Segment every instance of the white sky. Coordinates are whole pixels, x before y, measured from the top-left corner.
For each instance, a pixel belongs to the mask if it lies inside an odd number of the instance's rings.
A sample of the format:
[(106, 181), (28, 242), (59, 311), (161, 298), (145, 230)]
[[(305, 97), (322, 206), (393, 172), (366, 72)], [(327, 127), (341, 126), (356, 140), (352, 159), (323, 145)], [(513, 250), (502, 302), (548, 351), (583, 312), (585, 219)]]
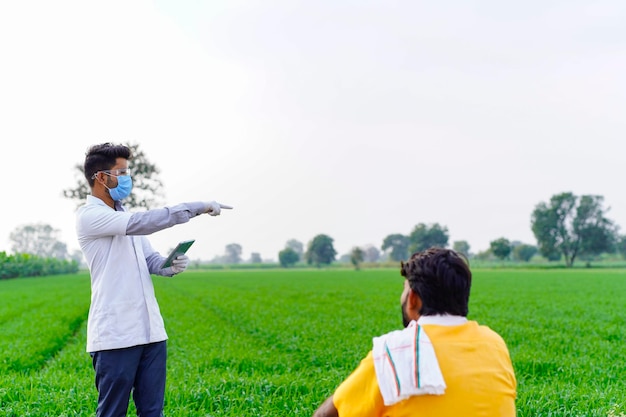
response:
[(438, 222), (448, 227), (451, 241), (468, 240), (474, 253), (487, 248), (491, 240), (501, 237), (535, 243), (529, 224), (533, 206), (559, 192), (604, 195), (610, 218), (626, 229), (626, 196), (623, 185), (626, 115), (626, 2), (617, 0), (504, 2), (498, 1), (256, 1), (120, 1), (94, 2), (61, 0), (0, 2), (0, 133), (3, 161), (0, 249), (10, 251), (9, 233), (23, 224), (46, 223), (58, 229), (69, 250), (77, 249), (74, 227), (74, 202), (62, 198), (61, 191), (76, 184), (73, 165), (82, 163), (87, 146), (105, 141), (137, 143), (161, 171), (167, 203), (214, 199), (236, 207), (218, 218), (202, 217), (152, 236), (153, 247), (165, 254), (178, 240), (197, 238), (189, 256), (206, 260), (222, 254), (227, 243), (241, 243), (246, 260), (252, 251), (274, 260), (289, 238), (306, 243), (321, 232), (331, 236), (340, 255), (356, 245), (380, 245), (387, 234), (409, 233), (416, 224)]

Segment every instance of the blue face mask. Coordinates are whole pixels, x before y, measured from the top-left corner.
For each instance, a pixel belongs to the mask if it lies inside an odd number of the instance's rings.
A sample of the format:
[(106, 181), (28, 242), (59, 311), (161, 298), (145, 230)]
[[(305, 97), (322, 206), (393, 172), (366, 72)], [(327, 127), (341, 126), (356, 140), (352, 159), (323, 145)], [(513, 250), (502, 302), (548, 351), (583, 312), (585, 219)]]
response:
[(116, 177), (118, 181), (118, 185), (113, 188), (107, 188), (111, 197), (114, 201), (119, 201), (129, 196), (131, 192), (133, 184), (130, 175), (121, 175)]

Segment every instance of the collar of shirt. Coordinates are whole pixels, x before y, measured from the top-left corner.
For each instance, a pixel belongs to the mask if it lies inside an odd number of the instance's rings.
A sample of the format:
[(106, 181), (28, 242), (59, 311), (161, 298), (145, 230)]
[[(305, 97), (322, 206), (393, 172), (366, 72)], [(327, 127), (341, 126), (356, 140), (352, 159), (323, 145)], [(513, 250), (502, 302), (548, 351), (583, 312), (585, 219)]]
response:
[(86, 199), (87, 204), (93, 204), (102, 205), (106, 205), (103, 200), (93, 195), (89, 194)]
[[(87, 196), (87, 203), (90, 204), (95, 204), (99, 205), (106, 206), (106, 203), (101, 199), (90, 194), (88, 195)], [(126, 211), (126, 210), (120, 201), (115, 201), (114, 204), (114, 210), (119, 211)]]
[(462, 325), (468, 321), (466, 317), (453, 315), (443, 314), (445, 315), (438, 315), (420, 316), (417, 322), (420, 325), (427, 325), (434, 324), (432, 325), (453, 326)]

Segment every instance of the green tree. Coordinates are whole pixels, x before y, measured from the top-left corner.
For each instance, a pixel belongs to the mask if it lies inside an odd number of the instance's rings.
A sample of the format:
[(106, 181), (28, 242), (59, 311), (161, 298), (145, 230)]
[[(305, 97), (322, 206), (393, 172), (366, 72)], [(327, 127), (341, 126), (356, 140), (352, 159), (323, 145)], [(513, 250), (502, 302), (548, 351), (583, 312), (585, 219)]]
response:
[(577, 256), (592, 257), (604, 252), (611, 251), (616, 240), (617, 230), (613, 222), (605, 217), (606, 211), (603, 207), (603, 197), (596, 195), (585, 195), (578, 197), (570, 192), (553, 195), (548, 203), (542, 202), (536, 205), (531, 217), (532, 230), (537, 240), (540, 253), (547, 258), (560, 254), (565, 258), (566, 266), (571, 267)]
[(292, 247), (287, 247), (278, 253), (279, 261), (281, 266), (287, 268), (296, 264), (300, 260), (300, 256)]
[(494, 256), (502, 260), (508, 257), (511, 252), (511, 244), (509, 240), (503, 237), (490, 242), (490, 249)]
[(447, 227), (441, 225), (436, 223), (428, 225), (421, 223), (416, 225), (409, 236), (410, 245), (409, 246), (409, 252), (412, 253), (425, 250), (432, 247), (439, 247), (443, 248), (447, 247), (449, 236)]
[(470, 246), (468, 242), (464, 240), (460, 240), (462, 241), (454, 241), (453, 244), (453, 249), (455, 252), (460, 253), (466, 256), (467, 257), (469, 257), (470, 251)]
[(234, 264), (238, 264), (241, 262), (242, 248), (241, 244), (232, 243), (225, 246), (225, 254), (223, 258), (223, 263)]
[(291, 239), (286, 242), (286, 248), (290, 248), (298, 254), (298, 261), (301, 259), (304, 252), (304, 247), (303, 243), (295, 239)]
[(10, 235), (10, 239), (12, 242), (12, 251), (16, 254), (30, 254), (45, 258), (67, 259), (69, 257), (66, 244), (60, 241), (59, 236), (60, 231), (47, 224), (27, 224), (16, 228)]
[[(133, 188), (131, 194), (124, 201), (125, 206), (131, 208), (138, 208), (149, 209), (160, 205), (164, 196), (163, 191), (163, 184), (159, 177), (160, 171), (156, 165), (149, 161), (144, 152), (140, 149), (138, 144), (126, 144), (131, 149), (132, 155), (129, 165), (131, 169), (133, 182)], [(84, 175), (84, 169), (82, 163), (74, 165), (77, 182), (76, 186), (72, 188), (63, 189), (63, 197), (76, 201), (77, 207), (82, 205), (91, 191)]]
[(586, 259), (590, 260), (603, 253), (613, 253), (618, 240), (617, 226), (610, 220), (605, 217), (605, 211), (602, 206), (603, 197), (597, 196), (584, 195), (580, 198), (574, 225), (580, 236), (580, 251), (578, 255)]
[(409, 237), (401, 234), (392, 234), (384, 238), (381, 249), (384, 251), (391, 249), (389, 256), (391, 260), (396, 261), (400, 261), (408, 259)]
[(360, 266), (364, 259), (364, 251), (359, 247), (354, 247), (351, 252), (350, 256), (350, 260), (356, 270), (360, 270)]
[(262, 258), (259, 252), (252, 252), (251, 254), (250, 263), (254, 263), (259, 264), (257, 263), (262, 263)]
[(313, 264), (319, 267), (323, 264), (328, 265), (334, 261), (337, 253), (333, 245), (333, 239), (327, 235), (323, 234), (319, 234), (309, 243), (306, 255), (307, 264)]
[(522, 243), (514, 246), (513, 251), (513, 257), (517, 260), (524, 262), (528, 262), (538, 251), (538, 249), (536, 246)]

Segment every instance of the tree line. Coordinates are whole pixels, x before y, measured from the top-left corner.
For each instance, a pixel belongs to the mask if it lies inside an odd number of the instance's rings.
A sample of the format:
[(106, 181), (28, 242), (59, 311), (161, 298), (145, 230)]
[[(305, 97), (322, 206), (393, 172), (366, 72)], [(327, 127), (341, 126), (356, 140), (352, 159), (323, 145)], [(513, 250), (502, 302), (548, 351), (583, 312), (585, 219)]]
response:
[[(618, 253), (626, 258), (626, 236), (620, 235), (616, 223), (607, 217), (608, 209), (604, 207), (604, 197), (597, 195), (574, 195), (571, 191), (552, 195), (549, 201), (538, 203), (531, 214), (531, 228), (537, 244), (511, 241), (505, 237), (499, 237), (491, 241), (488, 249), (475, 254), (470, 252), (470, 244), (464, 240), (453, 241), (451, 247), (456, 251), (478, 259), (511, 259), (526, 262), (538, 255), (550, 261), (564, 261), (566, 266), (571, 267), (578, 258), (589, 262), (604, 253)], [(344, 254), (339, 260), (352, 263), (357, 269), (364, 262), (378, 262), (381, 258), (393, 261), (405, 260), (414, 252), (436, 246), (449, 247), (449, 232), (447, 227), (438, 223), (418, 223), (408, 234), (394, 233), (385, 237), (380, 246), (353, 247), (349, 254)], [(69, 255), (66, 245), (57, 238), (58, 230), (44, 224), (33, 224), (17, 227), (11, 236), (13, 254), (28, 254), (43, 259), (53, 259), (80, 263), (83, 257), (79, 250)], [(125, 203), (130, 208), (148, 209), (161, 205), (162, 187), (158, 167), (150, 161), (137, 144), (129, 144), (133, 152), (133, 191)], [(333, 238), (325, 234), (319, 234), (309, 241), (306, 247), (295, 239), (287, 241), (285, 247), (278, 254), (278, 260), (281, 266), (288, 267), (301, 263), (317, 266), (327, 265), (337, 260), (337, 253), (333, 244)], [(80, 164), (75, 164), (76, 185), (61, 191), (65, 197), (82, 204), (89, 192)], [(226, 245), (224, 255), (213, 258), (212, 263), (237, 264), (242, 262), (242, 246), (236, 242)], [(248, 263), (263, 263), (259, 252), (252, 252)], [(5, 262), (0, 274), (7, 275)]]
[[(517, 261), (528, 262), (537, 254), (550, 261), (564, 260), (566, 267), (572, 267), (577, 258), (589, 262), (604, 254), (619, 254), (626, 259), (626, 236), (619, 234), (619, 228), (607, 215), (608, 209), (604, 207), (604, 197), (597, 195), (586, 195), (578, 196), (569, 191), (551, 196), (550, 201), (538, 203), (531, 214), (531, 226), (537, 245), (514, 241), (501, 237), (491, 241), (489, 249), (474, 255), (470, 253), (470, 246), (466, 240), (453, 241), (452, 248), (468, 257), (475, 256), (480, 259), (486, 259), (491, 256), (503, 260), (512, 257)], [(434, 247), (449, 247), (449, 233), (448, 228), (437, 223), (432, 224), (418, 223), (408, 235), (398, 233), (385, 236), (380, 249), (388, 253), (389, 259), (396, 261), (406, 260), (412, 253)], [(333, 239), (326, 235), (318, 235), (309, 244), (305, 257), (306, 263), (318, 265), (329, 264), (335, 260), (336, 253), (332, 245)], [(300, 254), (288, 244), (279, 254), (280, 265), (287, 267), (293, 265), (300, 260)], [(360, 264), (364, 261), (366, 252), (363, 248), (353, 247), (348, 260), (358, 269)]]

